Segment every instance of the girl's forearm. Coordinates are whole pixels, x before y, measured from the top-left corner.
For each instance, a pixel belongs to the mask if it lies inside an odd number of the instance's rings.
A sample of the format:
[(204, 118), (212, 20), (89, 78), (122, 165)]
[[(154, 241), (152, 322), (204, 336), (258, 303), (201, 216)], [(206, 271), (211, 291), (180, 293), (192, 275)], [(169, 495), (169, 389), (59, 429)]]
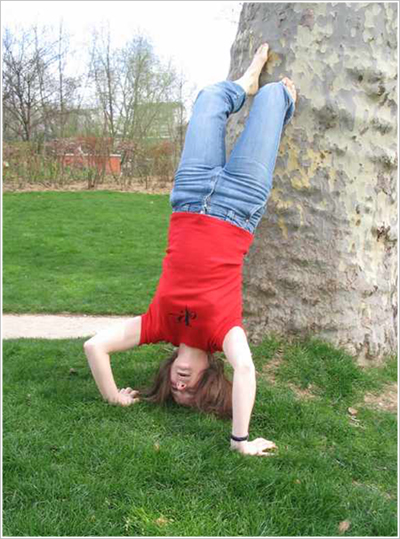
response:
[(118, 395), (118, 390), (113, 377), (110, 361), (110, 356), (94, 344), (85, 344), (85, 353), (95, 381), (100, 392), (104, 399), (110, 402), (115, 402)]
[(256, 381), (254, 365), (249, 364), (245, 366), (239, 367), (234, 370), (233, 383), (232, 399), (233, 415), (232, 434), (238, 437), (242, 437), (248, 435), (251, 415), (254, 404), (256, 391)]

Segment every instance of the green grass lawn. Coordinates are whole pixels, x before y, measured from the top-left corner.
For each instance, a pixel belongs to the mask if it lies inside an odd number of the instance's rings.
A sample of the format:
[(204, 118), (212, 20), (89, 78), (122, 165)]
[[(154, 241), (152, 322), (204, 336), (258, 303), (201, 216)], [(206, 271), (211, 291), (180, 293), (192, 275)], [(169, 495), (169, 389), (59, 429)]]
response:
[[(397, 422), (394, 414), (369, 408), (362, 403), (365, 391), (379, 392), (387, 382), (396, 380), (396, 361), (392, 358), (384, 367), (362, 370), (345, 354), (317, 341), (289, 345), (269, 339), (252, 349), (258, 375), (258, 393), (251, 426), (251, 438), (261, 436), (274, 441), (279, 447), (277, 454), (269, 458), (244, 457), (229, 450), (230, 423), (173, 404), (164, 409), (143, 402), (129, 408), (114, 407), (104, 403), (98, 393), (82, 350), (82, 340), (17, 340), (4, 342), (3, 467), (3, 535), (15, 536), (338, 536), (340, 522), (350, 521), (347, 536), (397, 536), (396, 491)], [(161, 358), (169, 354), (170, 345), (153, 345), (114, 355), (112, 359), (117, 383), (121, 386), (141, 387), (148, 382)], [(356, 407), (358, 413), (355, 420), (348, 412), (348, 406)], [(307, 396), (300, 397), (298, 391), (306, 388)], [(272, 377), (268, 367), (276, 364)]]
[(104, 192), (44, 192), (4, 193), (3, 198), (3, 281), (4, 285), (3, 311), (18, 313), (57, 313), (62, 312), (96, 314), (140, 314), (146, 311), (156, 288), (162, 267), (162, 261), (167, 243), (167, 232), (171, 210), (168, 195), (152, 195), (133, 193)]
[[(278, 444), (278, 454), (267, 458), (244, 457), (229, 451), (230, 422), (218, 420), (175, 405), (163, 409), (142, 403), (130, 408), (118, 408), (102, 403), (82, 350), (83, 340), (21, 340), (3, 342), (3, 535), (18, 536), (337, 536), (342, 521), (350, 521), (347, 536), (397, 536), (396, 491), (397, 424), (395, 414), (366, 406), (363, 401), (364, 392), (378, 391), (397, 379), (396, 359), (388, 360), (384, 367), (362, 370), (348, 355), (316, 341), (289, 344), (270, 339), (251, 347), (258, 374), (258, 394), (251, 427), (251, 438), (262, 436)], [(156, 288), (165, 251), (170, 210), (168, 196), (108, 192), (6, 193), (3, 199), (3, 277), (4, 285), (3, 306), (5, 312), (61, 312), (103, 314), (140, 314), (146, 310)], [(169, 345), (155, 345), (112, 356), (118, 386), (143, 387), (148, 381), (161, 359), (168, 355)], [(358, 409), (356, 416), (349, 415), (349, 406)]]

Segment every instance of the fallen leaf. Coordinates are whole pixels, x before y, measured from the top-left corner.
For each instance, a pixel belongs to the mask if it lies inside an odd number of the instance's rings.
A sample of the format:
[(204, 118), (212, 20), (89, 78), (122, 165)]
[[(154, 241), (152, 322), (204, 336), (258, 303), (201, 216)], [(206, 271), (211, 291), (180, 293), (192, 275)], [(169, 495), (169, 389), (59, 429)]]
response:
[(72, 374), (77, 374), (77, 370), (73, 368), (71, 368), (69, 372), (70, 376)]
[(159, 526), (163, 526), (169, 523), (170, 522), (169, 519), (166, 518), (162, 516), (155, 520), (155, 523)]
[(348, 409), (349, 414), (353, 416), (356, 416), (358, 414), (358, 410), (354, 408), (350, 407)]
[(344, 533), (349, 530), (351, 523), (349, 520), (344, 520), (346, 521), (342, 521), (339, 525), (339, 533)]
[(157, 441), (154, 445), (154, 450), (158, 452), (159, 450), (160, 452), (160, 445)]

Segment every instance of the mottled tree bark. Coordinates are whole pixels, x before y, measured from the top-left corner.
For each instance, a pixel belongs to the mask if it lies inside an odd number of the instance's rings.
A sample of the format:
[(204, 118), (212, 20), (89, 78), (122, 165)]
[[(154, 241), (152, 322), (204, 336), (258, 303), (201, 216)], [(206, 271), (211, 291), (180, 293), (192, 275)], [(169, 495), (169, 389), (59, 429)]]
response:
[[(231, 53), (230, 81), (239, 78), (248, 66), (257, 46), (266, 40), (271, 46), (270, 58), (261, 78), (261, 85), (279, 80), (286, 75), (296, 83), (298, 99), (294, 117), (283, 133), (274, 176), (274, 187), (244, 268), (244, 315), (250, 338), (256, 341), (266, 334), (276, 333), (288, 337), (314, 335), (344, 348), (356, 356), (361, 364), (381, 359), (396, 349), (397, 331), (397, 3), (263, 3), (244, 3), (237, 34)], [(228, 128), (228, 149), (232, 147), (243, 126), (251, 104), (250, 98), (242, 110), (231, 118)]]

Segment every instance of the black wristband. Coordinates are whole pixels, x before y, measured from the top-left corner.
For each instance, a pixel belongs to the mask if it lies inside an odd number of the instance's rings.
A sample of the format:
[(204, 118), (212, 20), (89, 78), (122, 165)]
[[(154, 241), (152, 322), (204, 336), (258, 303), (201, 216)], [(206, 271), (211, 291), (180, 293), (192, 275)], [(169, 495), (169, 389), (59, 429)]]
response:
[(247, 441), (249, 437), (249, 435), (248, 435), (244, 437), (237, 437), (232, 434), (231, 435), (231, 440), (238, 442), (240, 442)]

